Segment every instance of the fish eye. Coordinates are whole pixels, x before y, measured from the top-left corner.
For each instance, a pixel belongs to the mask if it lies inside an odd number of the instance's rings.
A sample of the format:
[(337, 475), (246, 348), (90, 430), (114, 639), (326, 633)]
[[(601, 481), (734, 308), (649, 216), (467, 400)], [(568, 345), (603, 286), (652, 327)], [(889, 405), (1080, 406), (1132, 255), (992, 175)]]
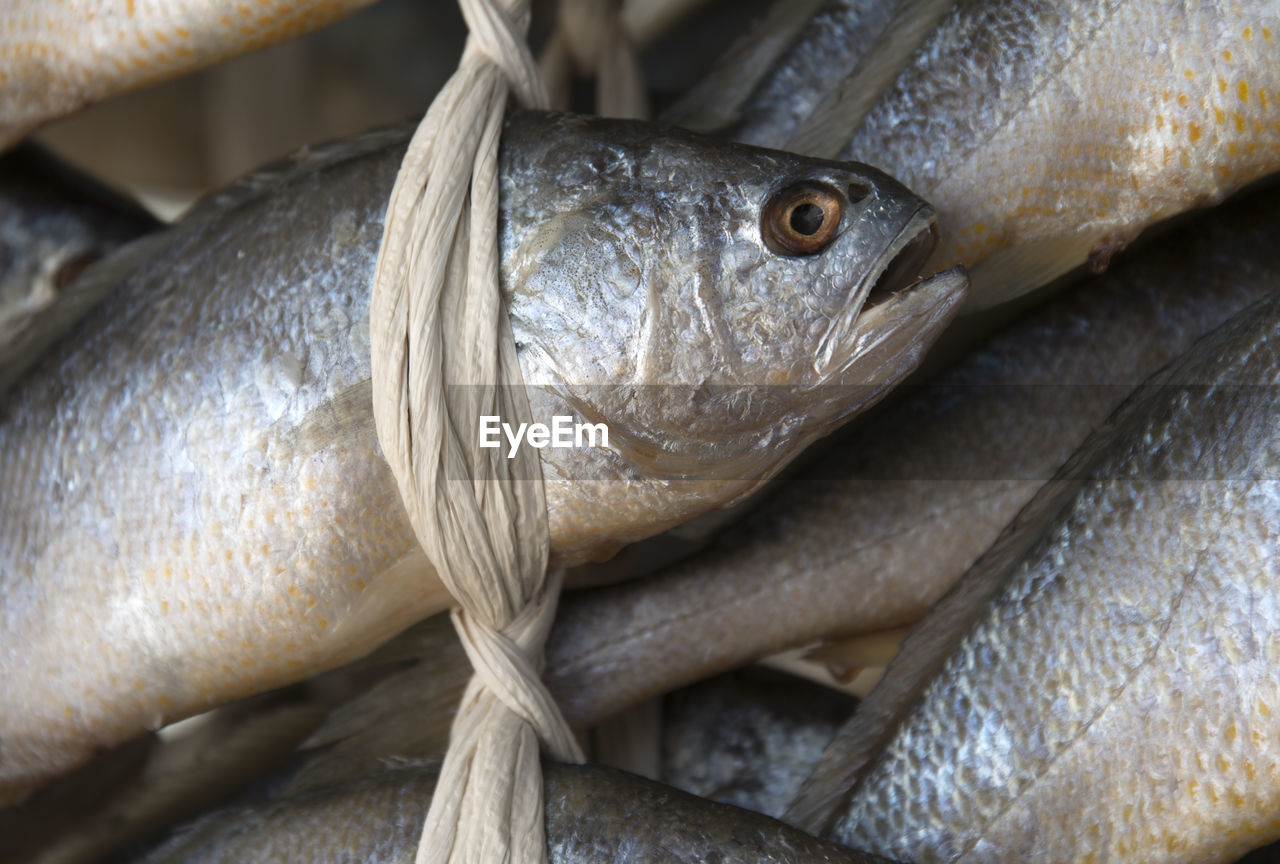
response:
[(771, 197), (762, 211), (761, 230), (763, 241), (775, 253), (788, 256), (807, 256), (820, 252), (835, 238), (841, 219), (843, 199), (834, 188), (818, 182), (804, 181), (784, 188)]

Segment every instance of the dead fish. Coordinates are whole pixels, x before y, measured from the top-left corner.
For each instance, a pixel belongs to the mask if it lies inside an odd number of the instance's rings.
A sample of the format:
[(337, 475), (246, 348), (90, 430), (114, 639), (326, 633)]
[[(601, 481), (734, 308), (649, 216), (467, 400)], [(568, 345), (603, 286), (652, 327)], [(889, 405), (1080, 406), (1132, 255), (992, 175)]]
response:
[[(942, 236), (933, 264), (965, 262), (972, 270), (971, 307), (989, 306), (1024, 293), (1086, 263), (1097, 270), (1148, 225), (1190, 208), (1218, 202), (1235, 190), (1280, 168), (1280, 11), (1271, 0), (1227, 4), (1126, 0), (1051, 5), (1014, 0), (962, 0), (929, 36), (891, 87), (883, 92), (850, 137), (833, 135), (831, 153), (851, 154), (894, 174), (938, 206)], [(803, 134), (792, 142), (803, 152), (824, 152)], [(814, 118), (837, 118), (839, 108), (815, 110)], [(852, 79), (850, 93), (863, 86)]]
[(14, 0), (0, 11), (0, 64), (6, 72), (0, 92), (0, 147), (11, 145), (39, 125), (113, 95), (176, 77), (222, 60), (309, 32), (370, 4), (371, 0), (260, 0), (252, 6), (216, 0), (178, 0), (156, 5), (131, 3), (94, 9), (91, 16), (72, 4), (50, 4), (34, 0)]
[(0, 156), (0, 393), (6, 390), (55, 338), (101, 298), (81, 289), (76, 280), (90, 265), (118, 247), (159, 227), (158, 221), (139, 206), (86, 177), (41, 148), (29, 144)]
[[(970, 309), (1010, 300), (1086, 263), (1096, 271), (1147, 226), (1188, 209), (1208, 205), (1280, 168), (1280, 13), (1271, 0), (1227, 4), (1128, 0), (1060, 4), (1007, 0), (831, 2), (820, 8), (756, 86), (757, 101), (745, 100), (724, 131), (756, 144), (820, 156), (858, 159), (892, 173), (938, 208), (941, 238), (930, 267), (964, 262), (972, 278)], [(696, 121), (695, 106), (663, 118), (668, 122)]]
[(874, 632), (917, 621), (978, 558), (1036, 492), (1136, 386), (1238, 310), (1261, 298), (1280, 281), (1280, 199), (1271, 188), (1200, 215), (1132, 254), (1109, 273), (1079, 286), (1006, 329), (932, 382), (902, 391), (894, 403), (860, 419), (859, 425), (699, 554), (645, 580), (570, 593), (563, 599), (549, 642), (546, 680), (568, 716), (586, 723), (659, 693), (763, 656), (830, 637)]
[[(648, 780), (597, 766), (572, 766), (544, 763), (544, 794), (549, 861), (555, 864), (610, 861), (649, 862), (693, 861), (747, 862), (872, 864), (884, 860), (823, 842), (765, 816), (704, 800)], [(385, 771), (348, 786), (290, 799), (224, 810), (197, 821), (143, 859), (144, 864), (210, 864), (221, 861), (270, 860), (332, 862), (412, 862), (436, 778), (434, 768), (409, 767)]]
[(857, 847), (917, 862), (1009, 860), (1195, 862), (1225, 861), (1280, 835), (1280, 687), (1274, 672), (1280, 656), (1280, 395), (1280, 295), (1273, 295), (1239, 314), (1135, 394), (1026, 507), (1007, 532), (913, 632), (884, 678), (829, 747), (789, 817)]
[[(169, 235), (169, 244), (141, 265), (131, 259), (113, 299), (38, 366), (8, 398), (0, 434), (0, 584), (4, 619), (0, 677), (8, 695), (0, 712), (0, 789), (8, 801), (111, 742), (235, 697), (297, 680), (355, 657), (448, 603), (410, 530), (374, 435), (370, 413), (367, 301), (385, 199), (408, 137), (402, 129), (305, 156), (303, 170), (271, 170), (208, 203)], [(564, 564), (600, 554), (754, 490), (809, 441), (873, 402), (910, 371), (956, 309), (966, 284), (958, 271), (913, 284), (908, 276), (930, 247), (932, 215), (926, 204), (874, 170), (658, 133), (651, 126), (518, 114), (506, 127), (502, 157), (502, 275), (520, 360), (536, 418), (608, 423), (610, 446), (542, 450), (554, 558)]]
[[(860, 421), (860, 426), (697, 556), (641, 581), (566, 593), (547, 646), (545, 679), (571, 723), (584, 728), (661, 693), (769, 654), (827, 637), (876, 631), (919, 620), (991, 543), (1078, 446), (1139, 383), (1236, 311), (1261, 298), (1280, 276), (1280, 198), (1264, 191), (1188, 219), (1180, 229), (1130, 254), (1127, 261), (1014, 325), (951, 372)], [(304, 787), (347, 779), (369, 758), (416, 758), (441, 752), (466, 676), (461, 648), (446, 625), (425, 621), (369, 657), (369, 661), (413, 664), (334, 712), (310, 742), (318, 752), (298, 780)]]

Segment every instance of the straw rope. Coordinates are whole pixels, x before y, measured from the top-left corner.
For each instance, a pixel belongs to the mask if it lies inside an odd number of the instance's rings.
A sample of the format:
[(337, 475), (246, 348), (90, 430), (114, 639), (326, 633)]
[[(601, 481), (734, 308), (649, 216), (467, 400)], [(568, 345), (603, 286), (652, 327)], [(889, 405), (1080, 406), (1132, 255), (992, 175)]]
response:
[(543, 862), (546, 854), (538, 741), (559, 761), (582, 761), (580, 748), (538, 675), (560, 587), (559, 573), (547, 574), (549, 540), (544, 493), (537, 453), (525, 448), (510, 460), (498, 449), (478, 447), (481, 415), (497, 415), (514, 424), (531, 418), (498, 279), (498, 143), (509, 92), (526, 107), (544, 107), (548, 101), (524, 37), (529, 21), (529, 0), (459, 0), (470, 34), (458, 69), (432, 105), (409, 146), (390, 198), (374, 283), (371, 319), (374, 412), (379, 438), (419, 541), (459, 606), (453, 620), (476, 673), (464, 694), (418, 851), (418, 862), (477, 861)]

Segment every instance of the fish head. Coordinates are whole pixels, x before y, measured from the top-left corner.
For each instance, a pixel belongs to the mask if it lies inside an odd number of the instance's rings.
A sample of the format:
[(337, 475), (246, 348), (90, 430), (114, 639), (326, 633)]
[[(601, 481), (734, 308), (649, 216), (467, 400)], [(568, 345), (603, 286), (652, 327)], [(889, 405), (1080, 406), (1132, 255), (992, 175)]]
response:
[[(958, 308), (968, 283), (960, 270), (918, 281), (917, 271), (934, 246), (935, 224), (932, 208), (894, 180), (867, 166), (813, 159), (717, 141), (640, 124), (564, 117), (558, 134), (547, 136), (545, 124), (523, 124), (518, 116), (507, 125), (504, 182), (504, 281), (520, 363), (538, 420), (558, 415), (608, 427), (608, 447), (542, 449), (543, 475), (549, 484), (570, 483), (547, 499), (587, 508), (572, 518), (591, 540), (613, 548), (717, 506), (727, 505), (756, 489), (812, 441), (866, 407), (909, 373)], [(619, 519), (598, 518), (605, 504)]]

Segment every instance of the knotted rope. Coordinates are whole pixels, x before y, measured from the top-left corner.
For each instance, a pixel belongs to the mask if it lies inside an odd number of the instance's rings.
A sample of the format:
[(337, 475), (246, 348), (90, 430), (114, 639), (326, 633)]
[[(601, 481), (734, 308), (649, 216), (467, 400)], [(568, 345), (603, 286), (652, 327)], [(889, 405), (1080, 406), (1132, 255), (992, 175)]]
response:
[(526, 107), (545, 107), (548, 101), (524, 38), (529, 22), (529, 0), (459, 0), (470, 34), (458, 69), (432, 105), (409, 146), (390, 198), (373, 288), (371, 327), (374, 414), (379, 438), (419, 542), (459, 605), (452, 618), (475, 672), (462, 700), (418, 852), (418, 862), (471, 861), (542, 862), (545, 855), (539, 740), (556, 760), (583, 761), (577, 742), (539, 677), (543, 648), (558, 598), (561, 574), (546, 574), (549, 540), (544, 492), (537, 453), (524, 448), (511, 460), (499, 449), (478, 447), (481, 415), (498, 415), (511, 424), (530, 421), (530, 411), (499, 286), (498, 207), (498, 144), (509, 91)]

